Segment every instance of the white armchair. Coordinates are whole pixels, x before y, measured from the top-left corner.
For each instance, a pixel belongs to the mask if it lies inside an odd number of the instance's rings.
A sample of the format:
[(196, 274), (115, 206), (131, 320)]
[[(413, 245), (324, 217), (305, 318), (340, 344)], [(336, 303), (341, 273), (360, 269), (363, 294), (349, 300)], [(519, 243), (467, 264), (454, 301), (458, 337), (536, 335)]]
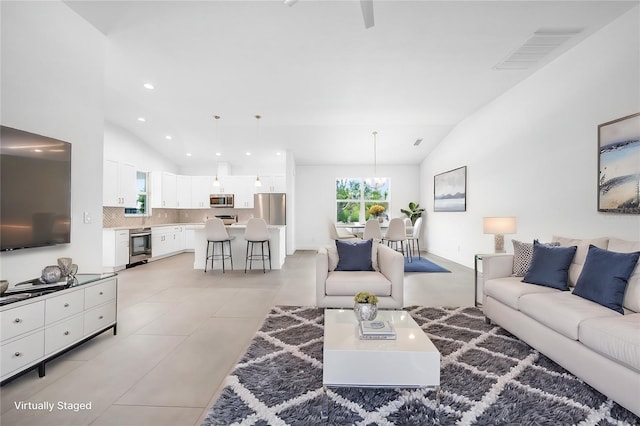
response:
[(399, 309), (403, 307), (403, 299), (404, 261), (403, 257), (400, 253), (381, 244), (377, 244), (377, 263), (377, 271), (333, 271), (338, 262), (337, 253), (333, 248), (320, 248), (317, 255), (316, 266), (316, 303), (318, 307), (331, 308), (353, 308), (355, 294), (361, 291), (373, 292), (379, 299), (378, 308), (388, 309), (392, 308)]

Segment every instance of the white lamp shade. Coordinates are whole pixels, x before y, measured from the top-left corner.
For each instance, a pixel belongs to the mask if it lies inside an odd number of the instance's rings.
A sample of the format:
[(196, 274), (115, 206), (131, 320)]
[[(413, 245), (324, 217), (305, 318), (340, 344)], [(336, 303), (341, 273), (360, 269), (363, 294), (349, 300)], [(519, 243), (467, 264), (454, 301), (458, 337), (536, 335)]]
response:
[(516, 233), (516, 221), (515, 217), (483, 217), (483, 233), (488, 234), (512, 234)]

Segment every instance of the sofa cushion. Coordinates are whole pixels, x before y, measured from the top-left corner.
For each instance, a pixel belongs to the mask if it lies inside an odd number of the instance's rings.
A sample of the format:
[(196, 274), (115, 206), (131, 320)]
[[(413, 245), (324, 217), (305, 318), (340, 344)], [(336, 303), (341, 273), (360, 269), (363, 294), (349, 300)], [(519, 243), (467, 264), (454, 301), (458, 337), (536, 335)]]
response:
[[(533, 254), (533, 247), (535, 240), (531, 243), (522, 242), (517, 240), (511, 240), (514, 248), (513, 263), (513, 276), (523, 277), (529, 269)], [(557, 246), (561, 244), (555, 242), (550, 243), (544, 243), (547, 245)]]
[(569, 292), (559, 292), (554, 294), (544, 293), (523, 295), (519, 300), (520, 311), (535, 320), (570, 339), (578, 340), (579, 332), (579, 326), (583, 321), (594, 318), (607, 317), (619, 317), (620, 315), (612, 310), (580, 297), (574, 295)]
[(581, 273), (576, 284), (573, 294), (585, 298), (622, 314), (624, 313), (622, 306), (624, 295), (629, 277), (635, 268), (640, 256), (640, 252), (622, 253), (601, 249), (590, 245), (587, 257)]
[(580, 324), (579, 331), (579, 339), (582, 344), (607, 357), (624, 364), (640, 372), (640, 313), (612, 317), (592, 319), (584, 321)]
[(563, 290), (568, 290), (568, 270), (576, 251), (576, 246), (568, 247), (557, 247), (547, 246), (534, 241), (533, 250), (533, 255), (530, 267), (523, 279), (524, 282), (534, 284), (542, 285)]
[(367, 291), (373, 293), (377, 296), (391, 296), (391, 283), (383, 274), (372, 271), (334, 271), (328, 275), (325, 284), (325, 294), (331, 296), (352, 296), (361, 291)]
[(559, 244), (564, 247), (573, 246), (577, 246), (577, 250), (569, 269), (569, 277), (568, 282), (570, 287), (574, 287), (578, 279), (587, 256), (589, 245), (593, 245), (599, 248), (607, 249), (609, 239), (607, 237), (588, 239), (574, 239), (557, 236), (553, 236), (552, 241), (561, 243)]
[[(330, 245), (326, 247), (328, 258), (328, 270), (331, 272), (335, 270), (338, 264), (339, 260), (338, 252), (336, 246), (337, 245)], [(377, 239), (373, 239), (371, 258), (372, 256), (372, 266), (374, 271), (379, 271), (378, 259), (377, 258), (378, 247), (382, 240)]]
[[(640, 259), (637, 265), (636, 264), (635, 270), (629, 278), (628, 283), (623, 302), (623, 307), (635, 312), (640, 312)], [(612, 251), (626, 253), (631, 252), (640, 251), (640, 241), (628, 241), (615, 238), (610, 238), (608, 249)]]
[(373, 271), (372, 262), (372, 240), (358, 241), (348, 241), (336, 240), (336, 244), (339, 260), (335, 271)]
[(483, 290), (486, 295), (514, 309), (519, 310), (519, 302), (520, 297), (526, 294), (539, 293), (556, 293), (560, 291), (550, 287), (524, 283), (520, 277), (505, 277), (503, 278), (498, 278), (485, 281)]

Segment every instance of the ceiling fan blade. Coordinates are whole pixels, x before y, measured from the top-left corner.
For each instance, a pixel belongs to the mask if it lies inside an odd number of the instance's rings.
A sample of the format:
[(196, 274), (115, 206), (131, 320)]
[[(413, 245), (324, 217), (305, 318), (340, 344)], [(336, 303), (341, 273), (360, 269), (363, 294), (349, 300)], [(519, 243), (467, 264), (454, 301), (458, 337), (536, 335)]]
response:
[(370, 28), (374, 26), (374, 19), (373, 0), (360, 0), (360, 3), (364, 21), (365, 27), (366, 29)]

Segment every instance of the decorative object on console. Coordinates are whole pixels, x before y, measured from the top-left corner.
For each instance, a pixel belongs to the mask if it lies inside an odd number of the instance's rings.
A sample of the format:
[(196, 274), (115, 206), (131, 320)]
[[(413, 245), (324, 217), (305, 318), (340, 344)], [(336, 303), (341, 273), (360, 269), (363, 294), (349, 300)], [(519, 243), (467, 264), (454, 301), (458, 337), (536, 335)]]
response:
[(377, 308), (378, 299), (376, 295), (372, 293), (368, 292), (358, 292), (354, 298), (355, 302), (354, 307), (354, 313), (359, 321), (370, 321), (374, 320), (377, 315), (378, 306)]
[(72, 260), (72, 258), (67, 257), (57, 258), (57, 263), (59, 268), (60, 268), (61, 273), (61, 277), (69, 277), (71, 272)]
[(628, 214), (640, 214), (640, 113), (637, 113), (602, 124), (598, 126), (598, 165), (599, 169), (598, 186), (598, 210), (602, 212), (610, 212)]
[(434, 176), (434, 211), (439, 212), (461, 212), (466, 211), (466, 166), (458, 168)]
[(4, 294), (5, 292), (8, 288), (9, 282), (6, 280), (0, 280), (0, 295)]
[(42, 272), (40, 280), (45, 283), (54, 283), (59, 281), (62, 275), (60, 267), (56, 265), (51, 265), (45, 267)]
[(483, 217), (483, 234), (495, 234), (494, 242), (495, 253), (504, 253), (504, 234), (512, 234), (516, 233), (516, 221), (515, 217)]

